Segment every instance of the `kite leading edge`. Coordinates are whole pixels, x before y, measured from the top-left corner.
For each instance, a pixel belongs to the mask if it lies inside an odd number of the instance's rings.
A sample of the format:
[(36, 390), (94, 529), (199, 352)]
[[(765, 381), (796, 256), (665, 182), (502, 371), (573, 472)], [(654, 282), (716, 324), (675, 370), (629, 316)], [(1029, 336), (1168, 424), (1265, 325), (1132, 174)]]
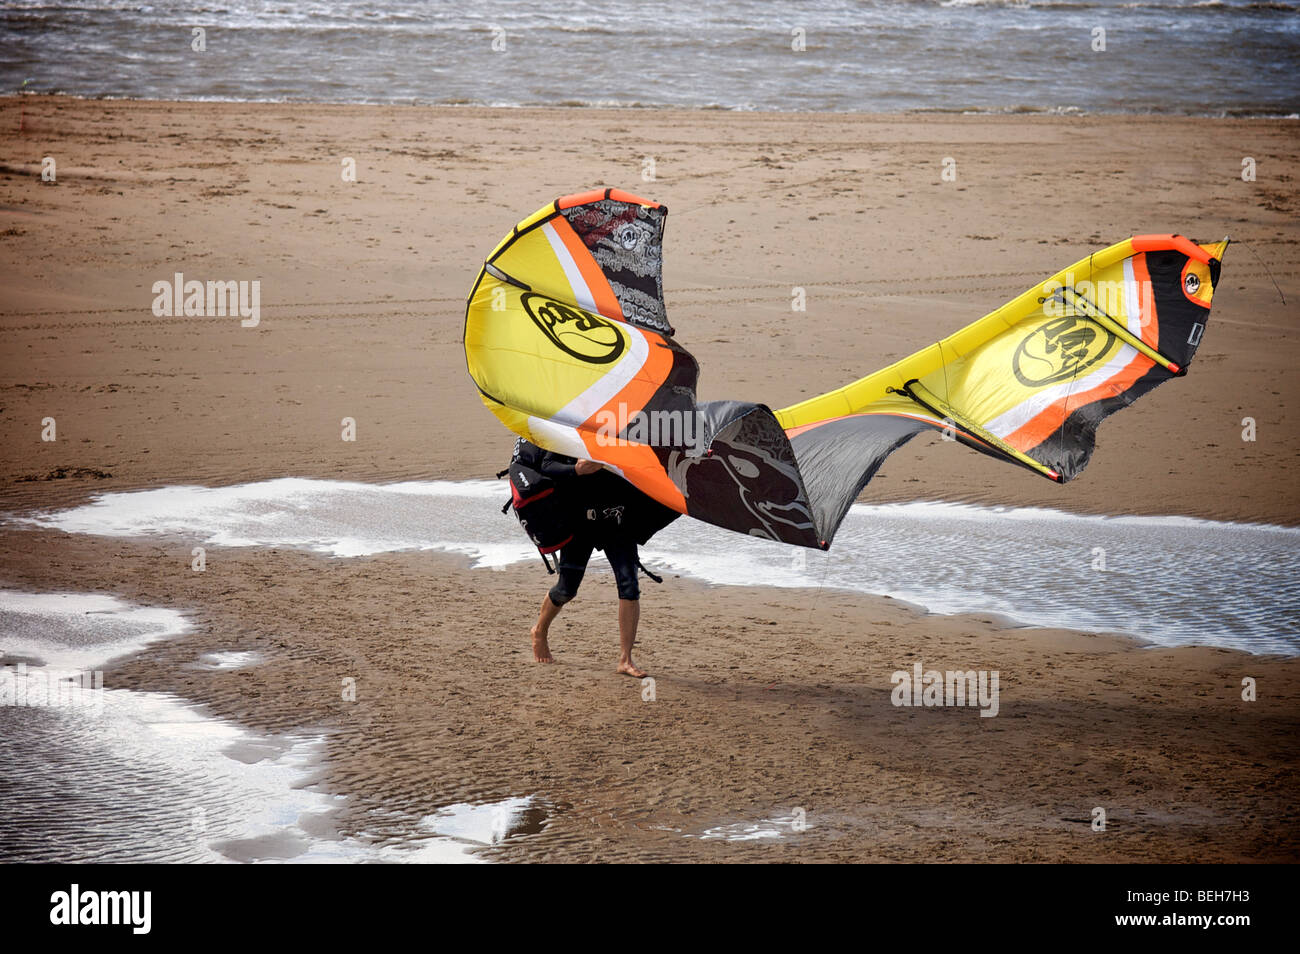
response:
[(467, 367), (487, 407), (511, 430), (545, 449), (601, 462), (666, 507), (721, 527), (801, 546), (827, 549), (850, 506), (890, 453), (927, 428), (943, 430), (964, 444), (1063, 483), (1080, 474), (1091, 456), (1099, 422), (1170, 378), (1184, 374), (1203, 337), (1228, 240), (1201, 246), (1180, 235), (1139, 235), (1092, 254), (954, 334), (864, 378), (778, 411), (748, 401), (695, 401), (698, 364), (675, 340), (662, 297), (662, 244), (667, 208), (619, 190), (603, 189), (562, 197), (520, 222), (488, 256), (468, 298), (464, 336)]

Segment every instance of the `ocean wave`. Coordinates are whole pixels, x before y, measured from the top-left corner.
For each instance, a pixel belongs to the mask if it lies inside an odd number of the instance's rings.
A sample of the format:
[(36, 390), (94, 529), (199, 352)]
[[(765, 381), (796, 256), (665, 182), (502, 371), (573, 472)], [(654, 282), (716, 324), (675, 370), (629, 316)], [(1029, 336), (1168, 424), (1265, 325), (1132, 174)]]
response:
[(713, 102), (685, 104), (604, 99), (526, 100), (455, 97), (442, 98), (361, 96), (349, 98), (323, 98), (300, 95), (227, 96), (219, 95), (183, 95), (159, 96), (104, 93), (91, 95), (58, 88), (34, 86), (20, 91), (12, 89), (0, 92), (0, 100), (20, 96), (44, 96), (91, 101), (228, 103), (369, 106), (408, 106), (440, 108), (563, 109), (627, 109), (651, 111), (760, 112), (792, 115), (826, 113), (837, 115), (959, 115), (982, 116), (1024, 115), (1061, 116), (1103, 115), (1122, 116), (1166, 116), (1209, 119), (1300, 120), (1300, 113), (1248, 106), (1211, 110), (1179, 110), (1152, 107), (1108, 108), (1072, 105), (1041, 106), (1028, 104), (932, 106), (916, 105), (887, 109), (832, 108), (828, 109), (807, 109), (761, 106), (751, 103), (730, 104)]
[(922, 0), (945, 8), (991, 8), (1058, 11), (1071, 10), (1105, 10), (1110, 9), (1186, 11), (1216, 9), (1230, 11), (1253, 10), (1286, 12), (1300, 10), (1300, 5), (1279, 0), (1200, 0), (1124, 0), (1120, 2), (1101, 0)]
[[(780, 11), (754, 0), (723, 0), (705, 9), (659, 2), (633, 8), (601, 0), (561, 9), (528, 2), (468, 12), (449, 2), (307, 2), (227, 0), (191, 7), (174, 0), (150, 2), (4, 2), (0, 4), (5, 50), (0, 60), (0, 89), (27, 89), (92, 97), (247, 102), (322, 102), (807, 112), (899, 113), (925, 109), (988, 113), (1025, 112), (1277, 116), (1300, 111), (1300, 90), (1284, 78), (1300, 72), (1300, 0), (861, 0), (822, 0)], [(1104, 55), (1091, 51), (1091, 30), (1103, 24), (1113, 39)], [(205, 27), (207, 51), (191, 51), (190, 31)], [(1225, 29), (1224, 11), (1238, 14)]]

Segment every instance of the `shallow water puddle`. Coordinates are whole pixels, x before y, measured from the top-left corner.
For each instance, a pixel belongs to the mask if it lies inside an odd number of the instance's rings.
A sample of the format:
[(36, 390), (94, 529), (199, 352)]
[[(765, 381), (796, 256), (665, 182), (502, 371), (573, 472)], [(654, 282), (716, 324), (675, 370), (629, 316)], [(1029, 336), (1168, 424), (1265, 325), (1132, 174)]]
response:
[[(656, 537), (643, 552), (647, 565), (718, 584), (840, 589), (893, 597), (938, 613), (994, 614), (1017, 624), (1130, 634), (1159, 645), (1214, 645), (1260, 653), (1300, 653), (1300, 529), (1228, 523), (1178, 517), (1094, 517), (1037, 509), (993, 508), (937, 503), (853, 506), (830, 552), (806, 551), (742, 536), (682, 518)], [(286, 478), (223, 488), (181, 487), (102, 495), (83, 507), (9, 519), (10, 525), (48, 527), (76, 533), (134, 537), (163, 535), (209, 546), (288, 546), (342, 558), (402, 550), (437, 550), (465, 555), (478, 567), (492, 568), (537, 559), (513, 518), (500, 514), (504, 483), (432, 481), (372, 484)]]
[(478, 845), (492, 846), (501, 844), (515, 836), (540, 833), (544, 828), (553, 810), (546, 804), (532, 795), (506, 799), (497, 803), (473, 804), (458, 804), (446, 807), (423, 820), (423, 825), (437, 834)]
[(259, 653), (248, 651), (243, 652), (229, 651), (209, 653), (202, 655), (194, 662), (189, 664), (190, 668), (218, 671), (242, 669), (254, 666), (263, 661), (263, 657)]
[(702, 840), (721, 840), (729, 842), (742, 842), (777, 839), (799, 831), (799, 825), (803, 823), (801, 819), (792, 814), (753, 822), (739, 822), (713, 827), (698, 835), (687, 835), (687, 837), (696, 837)]
[[(32, 594), (0, 590), (0, 861), (123, 862), (476, 862), (472, 847), (499, 844), (516, 834), (540, 830), (548, 812), (530, 797), (481, 806), (454, 805), (422, 821), (413, 818), (383, 844), (366, 833), (340, 838), (334, 823), (346, 801), (312, 785), (325, 755), (327, 735), (306, 731), (271, 737), (218, 718), (175, 695), (113, 688), (102, 667), (159, 640), (182, 635), (190, 626), (178, 612), (129, 605), (110, 597), (88, 594)], [(255, 653), (223, 652), (201, 655), (190, 667), (220, 672), (258, 663)]]

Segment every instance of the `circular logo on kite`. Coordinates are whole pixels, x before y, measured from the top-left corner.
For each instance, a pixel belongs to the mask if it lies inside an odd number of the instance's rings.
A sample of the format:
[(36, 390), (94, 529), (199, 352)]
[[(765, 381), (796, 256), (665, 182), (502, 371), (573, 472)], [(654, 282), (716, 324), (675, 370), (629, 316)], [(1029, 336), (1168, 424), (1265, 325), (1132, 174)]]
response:
[(1188, 273), (1185, 278), (1185, 287), (1187, 295), (1196, 295), (1201, 283), (1199, 277), (1193, 273)]
[(640, 239), (639, 233), (634, 227), (628, 226), (622, 230), (618, 237), (619, 244), (626, 250), (630, 251), (635, 249)]
[(592, 364), (605, 364), (617, 360), (625, 350), (625, 338), (609, 319), (534, 293), (526, 293), (521, 296), (521, 303), (535, 324), (556, 347), (575, 358)]
[(1013, 356), (1012, 369), (1019, 382), (1028, 387), (1040, 387), (1074, 378), (1106, 357), (1111, 351), (1117, 339), (1110, 331), (1097, 324), (1075, 316), (1067, 316), (1051, 320), (1037, 327), (1022, 339)]

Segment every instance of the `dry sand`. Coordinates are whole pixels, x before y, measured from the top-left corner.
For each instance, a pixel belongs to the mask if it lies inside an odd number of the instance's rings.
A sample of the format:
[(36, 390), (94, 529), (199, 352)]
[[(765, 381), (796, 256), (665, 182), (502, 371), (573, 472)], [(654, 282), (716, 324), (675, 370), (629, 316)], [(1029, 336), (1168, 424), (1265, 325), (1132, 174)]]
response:
[[(1300, 524), (1297, 405), (1300, 128), (1295, 122), (1133, 118), (815, 116), (661, 111), (509, 110), (100, 102), (28, 97), (0, 100), (0, 317), (6, 342), (0, 376), (0, 492), (5, 510), (73, 504), (93, 493), (178, 483), (225, 484), (286, 475), (365, 480), (487, 477), (501, 466), (511, 441), (474, 395), (459, 345), (464, 296), (484, 255), (514, 222), (557, 195), (601, 183), (625, 187), (669, 205), (665, 284), (677, 336), (702, 362), (701, 397), (739, 397), (781, 406), (879, 367), (972, 320), (1089, 251), (1134, 233), (1171, 231), (1246, 241), (1229, 252), (1211, 326), (1191, 373), (1104, 424), (1089, 471), (1063, 488), (939, 440), (919, 439), (889, 460), (865, 500), (939, 499)], [(927, 616), (890, 601), (826, 592), (707, 587), (677, 579), (647, 588), (640, 660), (657, 676), (655, 702), (614, 674), (613, 586), (599, 573), (553, 631), (559, 666), (532, 665), (525, 635), (547, 580), (534, 563), (490, 574), (426, 553), (338, 561), (287, 551), (212, 551), (206, 574), (188, 571), (188, 544), (105, 540), (8, 527), (0, 530), (0, 586), (102, 592), (192, 612), (197, 630), (114, 669), (111, 684), (178, 692), (255, 728), (324, 727), (333, 732), (323, 784), (350, 797), (341, 830), (372, 830), (384, 807), (427, 813), (451, 801), (533, 793), (555, 807), (549, 826), (491, 853), (503, 860), (1295, 860), (1300, 662), (1205, 649), (1147, 650), (1125, 639), (1003, 627), (991, 619)], [(1002, 713), (892, 707), (889, 673), (919, 660), (929, 667), (999, 670)], [(230, 318), (154, 318), (151, 285), (179, 271), (198, 279), (261, 279), (262, 322), (253, 330)], [(782, 815), (806, 808), (810, 829), (772, 843), (699, 840), (709, 827)], [(261, 650), (269, 661), (245, 672), (197, 672), (180, 666), (212, 650)], [(808, 289), (808, 313), (790, 313), (791, 287)], [(339, 701), (340, 678), (358, 678), (358, 702)], [(1242, 676), (1259, 679), (1259, 702), (1240, 700)], [(39, 180), (41, 157), (57, 160), (57, 185)], [(359, 182), (341, 182), (341, 158), (355, 157)], [(359, 441), (340, 441), (342, 417), (357, 419)], [(39, 440), (45, 416), (57, 418), (58, 442)], [(940, 183), (940, 162), (955, 157), (958, 181)], [(1105, 834), (1088, 826), (1096, 805), (1111, 819)], [(1256, 159), (1258, 181), (1240, 180), (1242, 157)], [(1241, 440), (1244, 416), (1257, 420), (1258, 441)], [(657, 182), (640, 180), (645, 156), (654, 157)]]

